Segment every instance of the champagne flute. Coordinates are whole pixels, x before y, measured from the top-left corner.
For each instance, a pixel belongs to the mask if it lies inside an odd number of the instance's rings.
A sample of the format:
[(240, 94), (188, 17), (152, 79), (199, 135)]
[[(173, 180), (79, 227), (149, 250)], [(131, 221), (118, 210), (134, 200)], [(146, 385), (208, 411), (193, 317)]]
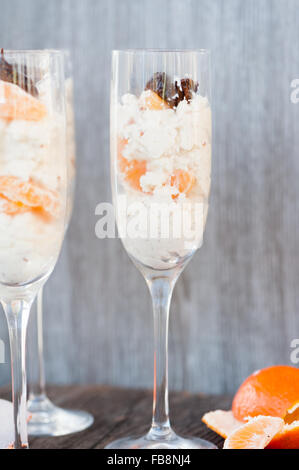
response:
[[(36, 436), (60, 436), (81, 431), (91, 426), (94, 420), (91, 414), (84, 411), (78, 410), (67, 410), (54, 405), (47, 396), (46, 391), (43, 344), (43, 288), (41, 288), (38, 293), (34, 311), (30, 321), (28, 344), (29, 348), (28, 352), (29, 360), (29, 398), (27, 406), (31, 417), (28, 426), (29, 435)], [(69, 52), (65, 50), (65, 79), (66, 115), (66, 129), (68, 184), (67, 201), (66, 232), (70, 221), (73, 209), (75, 187), (76, 165), (75, 126), (73, 99), (73, 89), (72, 66)]]
[(0, 247), (0, 299), (7, 319), (10, 339), (12, 375), (12, 395), (14, 410), (15, 437), (13, 446), (17, 449), (28, 447), (27, 423), (26, 377), (26, 364), (25, 360), (26, 332), (31, 306), (37, 294), (52, 273), (59, 255), (64, 235), (67, 204), (67, 179), (64, 57), (62, 51), (4, 51), (2, 48), (0, 64), (0, 222), (1, 226)]
[(146, 436), (124, 438), (109, 444), (107, 448), (201, 448), (216, 448), (213, 444), (197, 438), (180, 437), (172, 429), (169, 419), (168, 390), (168, 325), (170, 301), (176, 280), (201, 244), (207, 215), (210, 186), (211, 154), (210, 54), (205, 50), (191, 51), (137, 50), (113, 51), (111, 94), (111, 156), (112, 190), (119, 235), (126, 251), (145, 279), (152, 297), (154, 318), (154, 381), (152, 426)]

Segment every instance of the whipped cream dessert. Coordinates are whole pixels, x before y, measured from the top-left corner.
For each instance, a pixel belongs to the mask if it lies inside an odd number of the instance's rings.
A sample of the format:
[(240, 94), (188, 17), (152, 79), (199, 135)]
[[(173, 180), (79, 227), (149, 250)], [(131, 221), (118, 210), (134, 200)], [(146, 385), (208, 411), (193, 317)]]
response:
[(65, 221), (66, 182), (65, 153), (65, 122), (63, 116), (53, 110), (50, 84), (46, 73), (30, 90), (13, 83), (10, 74), (1, 72), (1, 66), (9, 67), (2, 55), (0, 66), (0, 227), (0, 283), (16, 285), (31, 282), (37, 278), (51, 272), (57, 259), (63, 238)]
[[(112, 104), (112, 151), (115, 156), (113, 168), (117, 188), (114, 197), (119, 232), (126, 249), (134, 259), (154, 269), (168, 269), (190, 257), (201, 244), (207, 215), (210, 186), (211, 160), (211, 110), (208, 100), (197, 93), (198, 85), (189, 78), (178, 80), (172, 82), (166, 74), (156, 73), (148, 83), (145, 90), (138, 96), (131, 94), (123, 95), (120, 103)], [(127, 203), (124, 209), (124, 195)], [(136, 215), (139, 206), (141, 214)], [(169, 230), (166, 230), (168, 216)]]

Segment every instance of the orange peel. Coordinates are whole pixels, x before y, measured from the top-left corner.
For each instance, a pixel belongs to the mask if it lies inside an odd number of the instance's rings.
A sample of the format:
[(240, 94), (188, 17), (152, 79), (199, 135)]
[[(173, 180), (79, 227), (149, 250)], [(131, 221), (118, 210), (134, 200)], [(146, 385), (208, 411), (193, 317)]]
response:
[(244, 424), (244, 423), (237, 420), (233, 415), (232, 411), (215, 410), (207, 413), (202, 417), (202, 420), (207, 426), (209, 428), (224, 438), (228, 438), (228, 435), (237, 429)]

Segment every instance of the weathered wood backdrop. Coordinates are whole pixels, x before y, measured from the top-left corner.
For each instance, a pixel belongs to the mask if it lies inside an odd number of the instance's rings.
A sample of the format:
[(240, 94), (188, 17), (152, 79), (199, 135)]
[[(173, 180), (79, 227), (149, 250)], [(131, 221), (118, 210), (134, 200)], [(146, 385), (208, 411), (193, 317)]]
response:
[[(290, 341), (299, 336), (299, 107), (290, 101), (290, 82), (299, 76), (299, 0), (45, 0), (0, 0), (0, 45), (7, 48), (70, 48), (73, 53), (76, 94), (78, 149), (78, 180), (74, 215), (59, 263), (45, 290), (45, 330), (47, 379), (53, 383), (95, 382), (133, 386), (152, 386), (152, 321), (149, 295), (145, 283), (127, 256), (118, 240), (98, 240), (93, 229), (97, 220), (93, 212), (98, 202), (110, 200), (109, 173), (109, 96), (110, 52), (112, 48), (144, 47), (177, 48), (211, 48), (213, 61), (213, 97), (214, 119), (213, 177), (211, 204), (204, 245), (179, 280), (172, 303), (170, 337), (170, 380), (173, 388), (216, 393), (232, 391), (245, 376), (257, 368), (276, 363), (290, 363)], [(0, 384), (9, 382), (9, 366), (0, 364)], [(7, 341), (5, 320), (1, 317), (1, 337)]]

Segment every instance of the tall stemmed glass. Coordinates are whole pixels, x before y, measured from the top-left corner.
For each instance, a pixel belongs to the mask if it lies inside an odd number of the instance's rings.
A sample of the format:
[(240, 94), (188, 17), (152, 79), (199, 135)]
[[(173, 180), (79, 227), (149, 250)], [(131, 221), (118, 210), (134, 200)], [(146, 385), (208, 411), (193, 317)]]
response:
[(64, 71), (64, 55), (59, 51), (2, 51), (0, 65), (0, 223), (1, 227), (0, 246), (0, 299), (6, 315), (10, 336), (15, 435), (14, 448), (28, 448), (27, 428), (26, 381), (25, 352), (26, 332), (31, 306), (37, 293), (47, 280), (53, 270), (59, 255), (64, 234), (67, 203), (67, 179)]
[(129, 50), (113, 52), (111, 102), (111, 164), (113, 197), (119, 233), (125, 249), (146, 280), (152, 297), (154, 317), (154, 394), (152, 427), (146, 436), (125, 438), (111, 443), (107, 448), (216, 448), (211, 444), (198, 438), (183, 438), (175, 434), (170, 425), (168, 403), (168, 325), (170, 301), (175, 283), (183, 269), (201, 244), (207, 215), (210, 186), (211, 154), (210, 64), (209, 52), (204, 50), (194, 51)]
[[(46, 386), (44, 362), (43, 333), (43, 288), (41, 288), (38, 293), (35, 311), (34, 311), (30, 321), (28, 344), (29, 368), (29, 391), (28, 410), (31, 416), (28, 426), (29, 434), (35, 436), (59, 436), (81, 431), (89, 427), (93, 422), (93, 417), (88, 413), (80, 410), (68, 410), (55, 406), (48, 398), (46, 392)], [(76, 162), (75, 127), (73, 99), (73, 88), (72, 67), (69, 51), (64, 51), (65, 55), (65, 74), (66, 120), (68, 181), (66, 228), (67, 229), (71, 218), (73, 207), (75, 187)]]

